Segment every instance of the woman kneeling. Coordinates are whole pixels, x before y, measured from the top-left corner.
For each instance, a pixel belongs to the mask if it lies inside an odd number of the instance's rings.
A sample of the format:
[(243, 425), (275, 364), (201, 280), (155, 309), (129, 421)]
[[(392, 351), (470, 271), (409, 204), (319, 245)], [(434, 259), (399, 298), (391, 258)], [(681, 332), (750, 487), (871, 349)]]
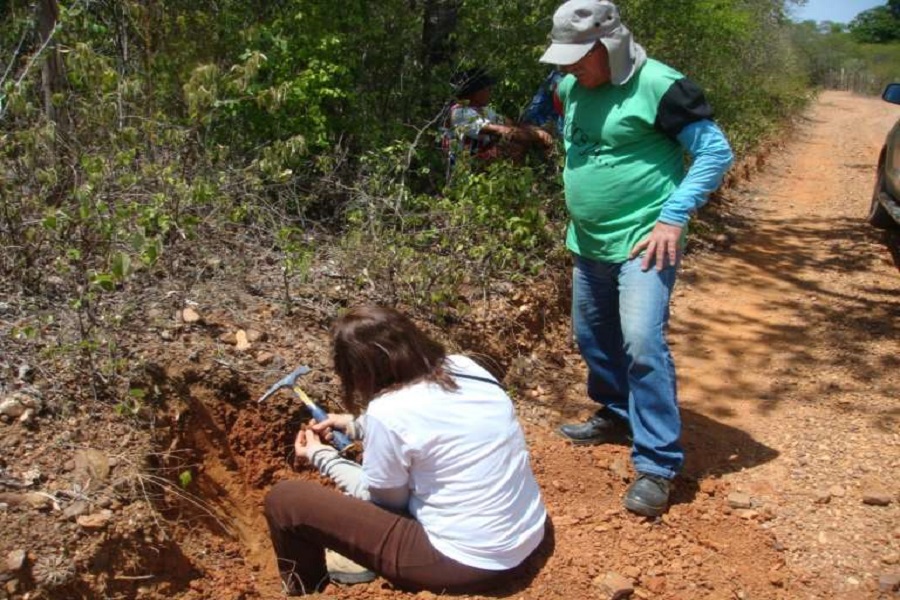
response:
[[(447, 356), (442, 345), (429, 338), (401, 313), (387, 308), (369, 306), (353, 309), (337, 320), (333, 328), (333, 358), (348, 407), (366, 407), (364, 415), (336, 414), (298, 434), (294, 449), (344, 490), (344, 495), (311, 482), (287, 481), (275, 485), (266, 498), (265, 509), (282, 579), (289, 594), (315, 593), (328, 583), (324, 548), (331, 549), (376, 572), (397, 587), (408, 591), (427, 590), (437, 593), (478, 593), (527, 577), (529, 556), (541, 554), (553, 543), (551, 527), (530, 464), (524, 436), (511, 401), (498, 382), (474, 361), (461, 355)], [(322, 441), (330, 436), (331, 428), (341, 430), (364, 444), (362, 466), (344, 459)]]

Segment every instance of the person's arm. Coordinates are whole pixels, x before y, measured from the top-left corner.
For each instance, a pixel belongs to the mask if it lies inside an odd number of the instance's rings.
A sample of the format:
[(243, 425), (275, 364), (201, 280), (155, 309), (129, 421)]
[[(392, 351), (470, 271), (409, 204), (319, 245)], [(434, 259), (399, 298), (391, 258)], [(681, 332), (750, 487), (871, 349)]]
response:
[(647, 270), (654, 263), (658, 271), (676, 263), (682, 233), (692, 214), (706, 202), (710, 193), (719, 186), (725, 173), (733, 162), (733, 154), (725, 136), (712, 119), (712, 111), (701, 89), (689, 79), (683, 78), (670, 86), (660, 101), (654, 126), (664, 134), (679, 143), (692, 156), (692, 164), (681, 183), (665, 202), (658, 221), (649, 236), (634, 246), (630, 255), (632, 259), (643, 253), (642, 269)]
[(678, 141), (692, 157), (692, 162), (684, 179), (678, 187), (665, 202), (659, 221), (672, 225), (685, 226), (693, 214), (708, 201), (709, 195), (721, 185), (724, 175), (733, 163), (733, 152), (722, 130), (712, 120), (702, 120), (687, 125), (677, 136)]
[(368, 501), (373, 499), (364, 477), (362, 469), (357, 463), (343, 458), (333, 447), (323, 445), (313, 451), (310, 457), (310, 461), (319, 471), (323, 475), (333, 480), (340, 490), (351, 496)]

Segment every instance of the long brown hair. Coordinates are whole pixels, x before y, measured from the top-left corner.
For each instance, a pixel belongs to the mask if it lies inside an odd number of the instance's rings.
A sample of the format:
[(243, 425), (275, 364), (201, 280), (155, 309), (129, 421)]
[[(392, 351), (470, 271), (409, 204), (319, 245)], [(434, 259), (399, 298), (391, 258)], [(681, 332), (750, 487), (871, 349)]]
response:
[(446, 352), (443, 346), (426, 335), (407, 317), (395, 309), (372, 305), (354, 307), (335, 321), (332, 330), (333, 354), (335, 369), (342, 383), (345, 403), (351, 408), (366, 404), (379, 394), (420, 381), (431, 381), (450, 391), (459, 389), (444, 367)]

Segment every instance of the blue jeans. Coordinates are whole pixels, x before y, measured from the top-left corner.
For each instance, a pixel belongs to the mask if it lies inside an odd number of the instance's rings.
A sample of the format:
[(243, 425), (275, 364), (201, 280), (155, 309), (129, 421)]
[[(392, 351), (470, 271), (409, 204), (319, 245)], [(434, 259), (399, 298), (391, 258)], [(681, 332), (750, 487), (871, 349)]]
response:
[(681, 425), (677, 399), (675, 367), (666, 338), (671, 294), (675, 283), (677, 265), (668, 267), (658, 273), (655, 268), (642, 272), (640, 257), (623, 263), (603, 263), (576, 256), (573, 277), (573, 328), (580, 351), (588, 367), (588, 396), (629, 423), (633, 434), (632, 460), (636, 471), (672, 479), (682, 467), (684, 454), (679, 442)]

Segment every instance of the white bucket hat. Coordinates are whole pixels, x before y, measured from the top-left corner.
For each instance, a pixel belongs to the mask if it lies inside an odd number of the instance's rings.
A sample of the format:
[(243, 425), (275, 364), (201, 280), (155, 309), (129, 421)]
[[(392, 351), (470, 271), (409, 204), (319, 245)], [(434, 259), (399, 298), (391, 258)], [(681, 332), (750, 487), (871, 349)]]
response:
[(542, 62), (564, 66), (577, 63), (599, 40), (608, 50), (611, 75), (611, 82), (615, 85), (621, 85), (627, 82), (646, 60), (646, 53), (642, 46), (634, 42), (631, 32), (622, 24), (617, 7), (607, 0), (569, 0), (560, 6), (554, 14), (550, 46), (539, 60)]

